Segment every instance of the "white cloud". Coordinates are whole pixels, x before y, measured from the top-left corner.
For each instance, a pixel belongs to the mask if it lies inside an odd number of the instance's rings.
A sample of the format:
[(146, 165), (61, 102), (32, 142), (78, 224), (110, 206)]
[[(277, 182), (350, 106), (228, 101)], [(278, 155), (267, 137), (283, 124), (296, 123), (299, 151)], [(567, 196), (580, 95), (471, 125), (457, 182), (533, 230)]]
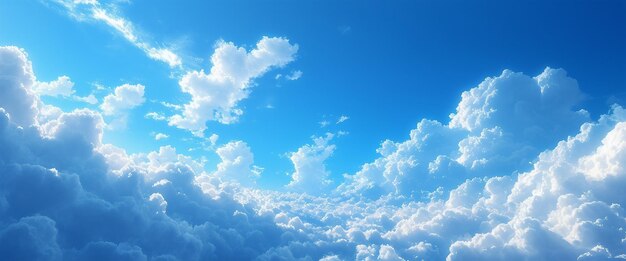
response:
[(336, 123), (337, 124), (343, 123), (344, 122), (348, 120), (349, 118), (349, 117), (345, 115), (341, 115), (338, 119)]
[(76, 100), (88, 103), (93, 105), (98, 103), (99, 102), (97, 98), (92, 94), (88, 94), (90, 95), (82, 97), (80, 96), (73, 96), (75, 100)]
[(231, 141), (217, 149), (216, 152), (222, 161), (217, 166), (217, 170), (212, 174), (215, 176), (225, 181), (230, 181), (235, 182), (249, 186), (254, 185), (260, 176), (262, 169), (253, 165), (254, 161), (253, 155), (250, 149), (246, 143), (241, 141)]
[(114, 115), (122, 113), (128, 110), (138, 106), (142, 104), (145, 100), (144, 95), (144, 86), (140, 84), (130, 85), (132, 84), (125, 84), (115, 88), (114, 93), (108, 95), (104, 98), (103, 102), (100, 107), (105, 115)]
[[(547, 68), (538, 76), (533, 78), (520, 73), (505, 70), (500, 76), (486, 79), (476, 87), (463, 93), (455, 114), (451, 114), (451, 121), (446, 125), (436, 121), (422, 120), (410, 134), (410, 139), (402, 142), (385, 141), (379, 150), (381, 157), (370, 163), (366, 164), (342, 186), (343, 192), (369, 195), (376, 197), (391, 192), (407, 195), (416, 195), (423, 190), (430, 191), (441, 185), (450, 186), (458, 184), (467, 178), (477, 176), (508, 175), (515, 171), (523, 171), (532, 167), (529, 163), (540, 152), (555, 145), (562, 138), (575, 133), (580, 125), (589, 119), (588, 112), (574, 109), (575, 104), (582, 95), (575, 80), (567, 76), (565, 70)], [(563, 104), (555, 100), (561, 91), (564, 99)]]
[(145, 116), (145, 118), (151, 119), (159, 121), (162, 121), (167, 119), (163, 114), (156, 112), (148, 112)]
[(220, 136), (214, 133), (213, 134), (212, 133), (208, 139), (209, 141), (211, 146), (215, 146), (217, 141), (218, 141), (219, 137)]
[(169, 135), (161, 133), (157, 133), (154, 135), (154, 139), (158, 141), (159, 140), (165, 139), (169, 138)]
[(122, 35), (128, 41), (135, 46), (143, 51), (146, 55), (152, 59), (166, 63), (172, 68), (179, 67), (182, 65), (182, 59), (169, 48), (155, 47), (137, 34), (136, 30), (131, 22), (123, 17), (113, 13), (116, 9), (111, 7), (111, 5), (102, 5), (97, 1), (79, 1), (57, 0), (55, 1), (63, 6), (69, 13), (73, 17), (80, 21), (90, 19), (104, 23)]
[[(488, 103), (471, 105), (493, 112), (477, 121), (459, 120), (473, 126), (471, 131), (462, 126), (451, 127), (432, 120), (421, 120), (404, 142), (384, 141), (378, 150), (379, 159), (364, 165), (357, 175), (347, 176), (348, 181), (328, 196), (313, 196), (300, 190), (285, 192), (246, 188), (234, 183), (255, 182), (257, 173), (249, 147), (242, 141), (230, 142), (216, 151), (222, 160), (215, 173), (205, 173), (205, 161), (178, 154), (173, 146), (160, 147), (158, 151), (128, 155), (123, 149), (102, 142), (103, 122), (99, 112), (84, 109), (66, 112), (42, 103), (30, 88), (35, 80), (25, 55), (20, 49), (3, 47), (0, 51), (0, 88), (13, 99), (0, 99), (0, 172), (0, 259), (91, 260), (106, 257), (113, 260), (268, 260), (276, 259), (301, 260), (503, 260), (575, 260), (617, 259), (626, 256), (626, 225), (623, 189), (626, 185), (626, 110), (617, 105), (596, 121), (581, 124), (572, 132), (555, 115), (578, 115), (569, 106), (562, 112), (511, 111), (529, 126), (548, 123), (531, 129), (496, 115), (519, 103), (510, 99), (496, 106), (498, 98), (493, 96)], [(290, 155), (295, 167), (293, 182), (312, 190), (323, 187), (329, 177), (323, 162), (335, 151), (328, 135), (302, 147)], [(543, 95), (559, 89), (571, 92), (563, 83), (571, 82), (557, 72), (549, 71), (535, 78), (517, 76), (498, 79), (495, 90), (509, 86), (543, 88)], [(537, 135), (533, 130), (563, 137), (538, 142), (527, 138)], [(430, 189), (424, 184), (438, 179), (458, 185)], [(512, 78), (532, 85), (507, 85)], [(534, 161), (525, 170), (517, 161)], [(514, 154), (511, 161), (494, 156)], [(529, 96), (518, 95), (519, 100), (529, 102)], [(536, 148), (521, 152), (518, 148)], [(543, 109), (556, 109), (557, 104)]]
[(74, 89), (73, 91), (74, 84), (68, 76), (60, 76), (56, 80), (48, 82), (38, 82), (33, 86), (34, 90), (38, 95), (53, 96), (53, 97), (60, 96), (68, 97), (74, 94)]
[(290, 154), (290, 160), (292, 161), (295, 170), (292, 175), (292, 180), (287, 186), (288, 188), (296, 191), (300, 191), (315, 195), (323, 193), (331, 182), (328, 177), (330, 173), (326, 168), (325, 164), (325, 160), (331, 156), (335, 149), (335, 145), (329, 144), (334, 135), (329, 133), (324, 137), (318, 137), (313, 139), (314, 144), (308, 144), (301, 147), (297, 151)]
[(288, 39), (277, 37), (263, 37), (256, 45), (255, 49), (249, 51), (230, 42), (221, 41), (217, 43), (214, 53), (211, 57), (212, 66), (208, 74), (202, 70), (189, 72), (183, 76), (179, 83), (182, 91), (191, 95), (191, 101), (185, 105), (182, 114), (176, 114), (170, 118), (169, 124), (176, 127), (192, 131), (196, 136), (202, 136), (206, 128), (205, 123), (210, 120), (217, 121), (224, 124), (228, 124), (237, 121), (238, 117), (243, 114), (243, 110), (238, 107), (239, 102), (247, 98), (254, 79), (261, 76), (271, 68), (284, 66), (295, 59), (298, 46), (290, 44)]
[(184, 108), (180, 105), (174, 104), (166, 102), (160, 102), (160, 104), (168, 108), (170, 108), (176, 110), (181, 110)]
[(291, 80), (298, 80), (301, 76), (302, 78), (303, 72), (299, 70), (294, 70), (296, 71), (292, 71), (290, 75), (285, 76), (286, 79)]
[(26, 52), (19, 48), (11, 46), (0, 47), (0, 87), (2, 90), (2, 95), (0, 95), (0, 103), (4, 109), (9, 115), (12, 121), (21, 126), (25, 127), (37, 123), (36, 118), (38, 111), (39, 98), (34, 92), (32, 87), (36, 81), (30, 61), (28, 60)]

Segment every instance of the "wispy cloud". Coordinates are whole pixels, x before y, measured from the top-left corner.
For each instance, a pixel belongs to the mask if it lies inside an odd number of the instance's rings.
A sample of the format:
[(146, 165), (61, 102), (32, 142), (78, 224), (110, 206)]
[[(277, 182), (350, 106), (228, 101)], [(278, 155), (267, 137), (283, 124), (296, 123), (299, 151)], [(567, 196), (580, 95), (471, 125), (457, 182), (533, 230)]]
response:
[(70, 16), (80, 21), (84, 21), (89, 20), (101, 22), (107, 25), (121, 35), (132, 44), (143, 51), (149, 58), (166, 63), (172, 68), (178, 67), (182, 67), (182, 59), (170, 49), (163, 47), (156, 47), (138, 35), (134, 25), (127, 19), (115, 13), (114, 9), (101, 5), (98, 1), (76, 0), (56, 0), (55, 2), (59, 4), (65, 8)]
[(336, 124), (339, 124), (344, 122), (348, 120), (349, 118), (349, 117), (345, 115), (341, 115), (337, 121)]

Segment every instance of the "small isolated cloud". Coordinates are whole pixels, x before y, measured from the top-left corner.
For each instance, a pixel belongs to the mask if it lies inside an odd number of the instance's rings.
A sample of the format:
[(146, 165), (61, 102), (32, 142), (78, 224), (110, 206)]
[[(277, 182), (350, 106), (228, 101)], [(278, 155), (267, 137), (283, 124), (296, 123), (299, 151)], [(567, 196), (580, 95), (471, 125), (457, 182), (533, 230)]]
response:
[(291, 71), (293, 72), (289, 75), (285, 76), (286, 79), (294, 81), (292, 80), (298, 80), (303, 74), (303, 72), (299, 70), (295, 70), (297, 71)]
[(348, 120), (349, 118), (349, 117), (345, 115), (341, 115), (338, 119), (336, 123), (337, 124), (343, 123), (344, 122)]
[(299, 45), (289, 43), (288, 39), (280, 37), (264, 37), (257, 43), (255, 48), (249, 51), (230, 42), (221, 41), (217, 43), (214, 53), (211, 57), (212, 66), (207, 74), (204, 70), (187, 72), (179, 82), (182, 91), (191, 95), (191, 101), (185, 105), (182, 114), (176, 114), (169, 119), (169, 124), (192, 132), (197, 136), (202, 136), (206, 126), (206, 122), (211, 120), (226, 124), (236, 122), (239, 116), (243, 114), (243, 110), (238, 107), (239, 102), (247, 98), (251, 91), (252, 81), (274, 67), (282, 67), (294, 60)]
[(157, 133), (154, 135), (154, 139), (158, 141), (159, 140), (165, 139), (169, 138), (169, 135), (161, 133)]
[(145, 87), (140, 84), (130, 85), (132, 84), (126, 84), (116, 87), (113, 93), (108, 95), (104, 98), (103, 102), (100, 107), (105, 115), (114, 115), (126, 112), (127, 111), (142, 104), (145, 100), (144, 95), (144, 91)]
[(74, 84), (68, 76), (59, 76), (56, 80), (48, 82), (36, 82), (33, 88), (35, 92), (39, 95), (51, 96), (54, 97), (59, 96), (68, 97), (74, 94), (75, 91), (73, 90)]
[(326, 120), (325, 120), (318, 122), (318, 123), (322, 129), (323, 128), (324, 128), (328, 126), (329, 124), (330, 126), (330, 122)]
[(317, 137), (313, 139), (313, 144), (308, 144), (301, 147), (295, 152), (292, 152), (289, 157), (295, 169), (291, 176), (292, 180), (287, 186), (288, 188), (296, 191), (300, 191), (315, 195), (319, 194), (325, 191), (331, 182), (328, 178), (330, 174), (325, 165), (325, 160), (331, 156), (335, 149), (336, 146), (328, 143), (333, 139), (334, 135), (328, 132), (325, 137)]
[(97, 98), (92, 94), (87, 95), (89, 96), (74, 96), (74, 98), (75, 100), (87, 103), (93, 105), (97, 104), (99, 102)]
[(182, 66), (182, 59), (170, 49), (162, 47), (157, 47), (140, 37), (132, 23), (122, 16), (115, 14), (116, 8), (113, 8), (112, 5), (101, 5), (98, 1), (92, 0), (71, 1), (69, 0), (57, 0), (55, 2), (61, 5), (68, 11), (69, 15), (80, 21), (86, 20), (90, 20), (102, 22), (110, 27), (120, 34), (128, 41), (135, 46), (143, 51), (149, 58), (166, 63), (172, 68)]
[(144, 117), (148, 119), (152, 119), (158, 121), (163, 121), (167, 119), (163, 114), (156, 112), (148, 112)]
[(14, 46), (4, 46), (0, 48), (0, 86), (2, 89), (2, 95), (0, 95), (0, 103), (13, 122), (20, 126), (26, 127), (37, 123), (38, 106), (40, 102), (39, 98), (33, 90), (33, 86), (36, 82), (31, 63), (28, 59), (27, 53), (23, 50)]
[(160, 102), (160, 104), (168, 108), (176, 110), (180, 110), (179, 111), (183, 109), (183, 106), (179, 105), (166, 102)]
[(33, 89), (36, 94), (40, 96), (63, 97), (72, 99), (78, 101), (87, 103), (93, 105), (98, 103), (98, 99), (92, 94), (85, 96), (81, 96), (75, 95), (75, 91), (73, 88), (75, 85), (68, 76), (59, 76), (56, 80), (48, 82), (35, 82)]
[(208, 139), (210, 143), (211, 146), (215, 146), (219, 138), (219, 135), (214, 133), (210, 135)]

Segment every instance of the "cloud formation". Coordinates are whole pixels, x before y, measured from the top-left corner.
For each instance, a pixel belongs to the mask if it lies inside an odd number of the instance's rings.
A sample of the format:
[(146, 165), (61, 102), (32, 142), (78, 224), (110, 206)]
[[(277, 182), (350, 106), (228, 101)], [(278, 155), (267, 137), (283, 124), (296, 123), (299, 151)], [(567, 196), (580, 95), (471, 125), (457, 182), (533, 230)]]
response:
[(34, 91), (40, 95), (53, 96), (61, 96), (68, 97), (74, 94), (73, 88), (74, 84), (68, 76), (59, 76), (56, 80), (48, 82), (37, 82), (34, 87)]
[[(262, 171), (260, 167), (253, 165), (254, 161), (253, 155), (250, 149), (246, 143), (242, 141), (232, 141), (220, 147), (216, 150), (217, 155), (220, 157), (221, 161), (217, 166), (217, 170), (213, 174), (214, 176), (223, 180), (224, 181), (229, 181), (238, 183), (243, 185), (250, 186), (254, 185), (256, 181), (260, 176)], [(217, 141), (217, 136), (211, 135), (211, 143), (215, 144), (214, 140)]]
[(261, 76), (272, 68), (284, 66), (294, 60), (298, 49), (298, 45), (289, 43), (289, 39), (278, 37), (264, 37), (257, 43), (255, 48), (249, 51), (230, 42), (221, 41), (217, 43), (215, 50), (211, 58), (212, 67), (207, 75), (204, 70), (187, 72), (179, 82), (182, 91), (191, 95), (191, 101), (185, 105), (182, 114), (177, 114), (169, 118), (169, 124), (192, 132), (198, 136), (202, 136), (205, 129), (207, 121), (216, 121), (224, 124), (228, 124), (237, 121), (238, 117), (243, 114), (243, 110), (238, 106), (239, 102), (247, 98), (250, 93), (250, 88), (254, 79)]
[[(449, 124), (423, 119), (404, 142), (384, 141), (378, 150), (380, 157), (346, 178), (344, 183), (331, 191), (324, 161), (333, 153), (332, 134), (318, 138), (289, 155), (294, 165), (293, 192), (262, 190), (241, 186), (255, 181), (257, 174), (251, 148), (243, 141), (229, 142), (216, 150), (220, 160), (214, 172), (206, 172), (206, 162), (179, 154), (173, 146), (163, 146), (156, 151), (134, 154), (102, 141), (104, 124), (100, 112), (84, 109), (65, 112), (42, 103), (33, 89), (36, 78), (24, 51), (15, 47), (0, 47), (0, 92), (13, 95), (10, 99), (0, 98), (0, 259), (17, 260), (416, 260), (521, 259), (592, 260), (626, 258), (626, 222), (622, 189), (626, 184), (626, 110), (618, 105), (595, 121), (574, 106), (579, 98), (578, 85), (561, 70), (548, 69), (535, 78), (507, 71), (464, 93)], [(326, 195), (318, 190), (306, 190), (326, 186), (330, 187)], [(519, 121), (513, 121), (503, 112), (515, 116)], [(438, 186), (444, 179), (449, 187)]]
[(163, 62), (169, 65), (169, 67), (174, 68), (182, 66), (182, 59), (175, 53), (171, 49), (163, 47), (155, 47), (150, 43), (138, 35), (132, 22), (121, 16), (114, 14), (115, 8), (109, 8), (111, 5), (103, 5), (99, 2), (95, 0), (78, 1), (74, 0), (55, 0), (53, 1), (65, 8), (69, 15), (80, 21), (85, 20), (90, 20), (102, 22), (123, 36), (129, 42), (141, 50), (150, 58), (154, 60)]
[(326, 168), (325, 164), (325, 160), (330, 157), (335, 150), (336, 146), (328, 143), (333, 139), (334, 134), (328, 133), (325, 136), (313, 138), (313, 144), (308, 144), (301, 147), (296, 151), (290, 154), (289, 158), (294, 166), (294, 171), (291, 176), (292, 180), (287, 186), (290, 189), (297, 191), (306, 192), (315, 195), (325, 191), (332, 181), (329, 178), (329, 172)]
[(140, 84), (130, 85), (132, 84), (125, 84), (115, 88), (114, 93), (105, 96), (103, 102), (100, 107), (105, 115), (114, 115), (122, 113), (127, 111), (142, 104), (145, 100), (144, 95), (144, 91), (145, 87)]
[(408, 140), (402, 142), (384, 141), (378, 151), (381, 156), (373, 162), (365, 164), (357, 174), (350, 177), (342, 186), (343, 193), (372, 195), (374, 197), (390, 192), (403, 195), (422, 196), (422, 191), (432, 191), (442, 184), (456, 185), (468, 178), (484, 176), (509, 175), (516, 171), (524, 171), (530, 169), (530, 162), (542, 151), (556, 145), (558, 141), (569, 135), (575, 134), (581, 124), (589, 120), (588, 112), (575, 107), (582, 95), (575, 80), (567, 76), (565, 70), (546, 68), (542, 73), (534, 78), (507, 70), (503, 71), (500, 76), (487, 78), (476, 87), (464, 92), (455, 112), (450, 115), (450, 122), (446, 124), (427, 119), (421, 120), (411, 132)]

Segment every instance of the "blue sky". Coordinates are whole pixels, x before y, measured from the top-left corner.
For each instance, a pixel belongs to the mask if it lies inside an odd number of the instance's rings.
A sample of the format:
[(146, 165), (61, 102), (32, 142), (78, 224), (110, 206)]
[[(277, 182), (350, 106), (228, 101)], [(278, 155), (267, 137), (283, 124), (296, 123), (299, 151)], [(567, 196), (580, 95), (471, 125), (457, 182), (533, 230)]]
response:
[[(587, 97), (583, 103), (594, 116), (606, 112), (610, 104), (624, 101), (626, 61), (626, 23), (623, 3), (607, 1), (592, 8), (582, 2), (561, 1), (518, 3), (442, 1), (400, 1), (391, 5), (382, 2), (362, 3), (355, 1), (325, 4), (315, 2), (265, 1), (256, 2), (226, 1), (205, 2), (137, 1), (126, 3), (115, 3), (118, 14), (132, 23), (139, 35), (151, 43), (172, 48), (182, 57), (186, 68), (208, 70), (215, 43), (221, 39), (243, 46), (253, 46), (262, 36), (285, 37), (300, 47), (295, 60), (283, 68), (275, 69), (256, 79), (250, 97), (240, 103), (245, 112), (238, 123), (227, 125), (208, 121), (207, 135), (218, 133), (220, 144), (232, 140), (245, 140), (253, 150), (256, 164), (266, 169), (259, 183), (270, 188), (279, 188), (288, 182), (292, 166), (284, 155), (309, 142), (312, 135), (343, 131), (350, 133), (335, 140), (338, 148), (327, 163), (334, 179), (341, 180), (342, 173), (353, 173), (364, 163), (376, 157), (375, 150), (384, 139), (402, 140), (422, 117), (444, 121), (454, 109), (462, 91), (505, 69), (536, 75), (546, 67), (564, 68), (578, 80)], [(44, 1), (5, 1), (0, 16), (0, 44), (17, 45), (28, 50), (38, 77), (43, 80), (53, 80), (60, 75), (68, 75), (76, 85), (77, 94), (90, 94), (96, 83), (111, 89), (124, 83), (144, 84), (148, 102), (130, 113), (128, 126), (121, 130), (105, 131), (105, 141), (121, 145), (130, 152), (144, 152), (169, 143), (182, 151), (198, 146), (189, 133), (142, 117), (149, 111), (168, 111), (153, 101), (183, 104), (189, 97), (180, 91), (177, 81), (182, 72), (170, 69), (166, 64), (152, 60), (112, 28), (99, 21), (78, 21), (70, 17), (62, 6)], [(60, 108), (74, 108), (85, 105), (58, 98), (45, 99)], [(219, 159), (210, 150), (189, 153), (197, 157), (204, 156), (214, 165)], [(340, 125), (320, 128), (319, 121), (335, 122), (343, 114), (351, 119)], [(295, 81), (274, 78), (278, 74), (286, 75), (298, 70), (303, 72), (302, 78)], [(168, 134), (170, 139), (157, 142), (150, 136), (151, 132)], [(108, 93), (104, 91), (96, 94), (99, 99)]]
[[(275, 233), (296, 233), (295, 239), (268, 246), (253, 246), (250, 253), (272, 255), (297, 243), (321, 242), (338, 233), (350, 243), (329, 243), (329, 251), (293, 250), (293, 257), (356, 259), (370, 251), (379, 259), (386, 257), (418, 258), (475, 257), (469, 249), (492, 249), (476, 237), (470, 248), (464, 235), (497, 234), (496, 225), (502, 223), (517, 231), (537, 225), (556, 235), (556, 245), (562, 246), (567, 258), (599, 254), (594, 244), (603, 246), (612, 256), (625, 255), (623, 242), (612, 241), (607, 231), (594, 234), (605, 241), (576, 241), (548, 216), (589, 205), (626, 203), (609, 184), (624, 184), (625, 153), (608, 143), (621, 144), (626, 96), (626, 3), (619, 1), (393, 1), (192, 1), (0, 0), (0, 46), (17, 46), (21, 51), (7, 47), (0, 51), (2, 76), (13, 77), (22, 85), (6, 85), (0, 105), (9, 115), (7, 122), (39, 132), (22, 145), (42, 159), (17, 161), (78, 177), (85, 191), (117, 206), (118, 189), (121, 196), (135, 173), (143, 174), (136, 206), (163, 202), (174, 223), (182, 231), (196, 221), (182, 199), (159, 190), (165, 183), (177, 184), (198, 205), (222, 209), (234, 219), (206, 218), (221, 228), (235, 224), (238, 213), (259, 219), (250, 225), (274, 243)], [(449, 209), (467, 207), (468, 201), (494, 215), (465, 217), (491, 224), (476, 231), (415, 231), (410, 228), (429, 226), (401, 213), (432, 208), (442, 215), (427, 220), (446, 220)], [(554, 187), (582, 184), (545, 196), (542, 202), (564, 202), (549, 213), (525, 212), (524, 178), (546, 173), (561, 178), (575, 172), (579, 177)], [(71, 156), (75, 145), (97, 155), (79, 164), (44, 155), (47, 148), (59, 145)], [(159, 248), (139, 240), (107, 240), (118, 253), (129, 241), (151, 260)], [(89, 252), (88, 244), (61, 242), (57, 243), (62, 256), (76, 258)], [(109, 188), (90, 187), (89, 166), (106, 167), (99, 175), (113, 177)], [(510, 193), (511, 212), (500, 213), (488, 206), (498, 193)], [(14, 214), (0, 224), (4, 226), (48, 222)], [(58, 223), (59, 237), (73, 238), (63, 227), (62, 217), (43, 211), (36, 212)], [(360, 202), (359, 217), (344, 215), (342, 202)], [(505, 252), (515, 257), (549, 257), (536, 241), (537, 252)], [(31, 62), (33, 71), (18, 75), (9, 68)], [(63, 126), (73, 126), (88, 143), (76, 142)], [(190, 179), (206, 195), (194, 195), (186, 182)], [(181, 181), (174, 174), (186, 168), (194, 175)], [(305, 209), (311, 204), (320, 204), (324, 210), (313, 214)], [(572, 170), (556, 171), (545, 166), (570, 165)], [(291, 192), (308, 194), (311, 198), (292, 198)], [(610, 226), (624, 228), (623, 216)], [(455, 199), (474, 194), (490, 198)], [(218, 251), (210, 257), (234, 257)], [(204, 199), (221, 194), (225, 201)], [(274, 227), (264, 226), (268, 214)], [(58, 140), (58, 145), (47, 145), (47, 139)], [(227, 200), (245, 205), (240, 210)], [(272, 202), (281, 207), (267, 207), (263, 203)], [(567, 146), (559, 141), (584, 144)], [(375, 216), (376, 210), (390, 217)], [(196, 238), (206, 241), (200, 231)], [(90, 135), (102, 132), (101, 139)]]

